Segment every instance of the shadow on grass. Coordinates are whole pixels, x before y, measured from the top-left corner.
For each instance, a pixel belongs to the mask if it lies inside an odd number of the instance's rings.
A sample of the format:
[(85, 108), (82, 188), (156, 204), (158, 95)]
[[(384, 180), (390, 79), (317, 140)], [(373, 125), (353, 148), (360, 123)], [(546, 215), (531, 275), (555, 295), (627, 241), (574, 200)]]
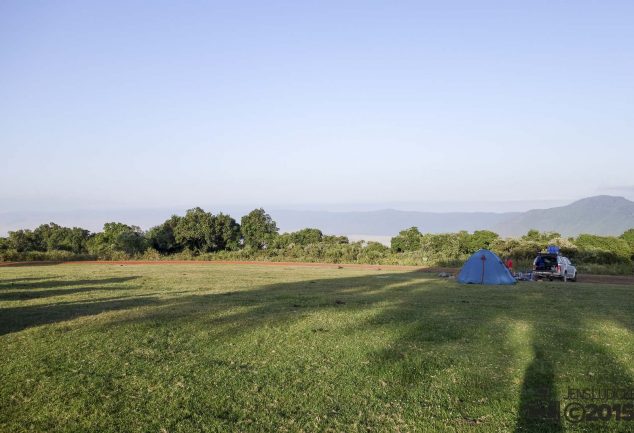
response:
[(0, 280), (0, 284), (14, 283), (18, 282), (31, 281), (41, 281), (44, 279), (40, 277), (21, 277), (23, 278), (18, 278), (4, 279)]
[[(562, 424), (556, 419), (543, 419), (537, 416), (536, 399), (543, 390), (556, 397), (557, 385), (566, 386), (565, 377), (587, 379), (587, 372), (596, 372), (593, 381), (596, 385), (633, 386), (634, 382), (624, 366), (602, 347), (590, 339), (584, 329), (588, 312), (596, 319), (617, 320), (630, 330), (634, 305), (627, 289), (613, 288), (609, 296), (598, 294), (590, 288), (571, 285), (463, 286), (437, 279), (430, 284), (428, 275), (418, 272), (313, 280), (266, 285), (252, 290), (185, 296), (164, 302), (146, 313), (129, 320), (169, 323), (177, 327), (179, 321), (200, 321), (217, 339), (234, 338), (263, 326), (282, 328), (320, 312), (331, 310), (352, 313), (364, 310), (377, 311), (371, 318), (353, 325), (344, 333), (373, 329), (397, 329), (396, 336), (389, 346), (373, 354), (370, 364), (372, 370), (392, 381), (394, 398), (409, 398), (434, 384), (443, 383), (438, 377), (453, 375), (456, 385), (434, 401), (459, 423), (475, 424), (486, 421), (487, 414), (482, 412), (482, 406), (468, 401), (469, 395), (475, 394), (487, 401), (516, 399), (516, 376), (506, 372), (525, 362), (516, 353), (518, 348), (509, 343), (511, 337), (506, 325), (521, 322), (534, 329), (521, 343), (534, 354), (523, 375), (517, 410), (518, 414), (516, 431), (561, 432)], [(479, 377), (481, 366), (488, 366), (488, 379)], [(312, 330), (326, 336), (328, 328)], [(459, 411), (460, 416), (450, 415)]]
[[(43, 305), (13, 307), (0, 309), (0, 314), (3, 318), (0, 322), (0, 335), (20, 331), (29, 327), (60, 322), (74, 319), (79, 317), (97, 314), (107, 311), (131, 308), (156, 303), (156, 298), (134, 296), (129, 298), (100, 299), (96, 301), (51, 303)], [(92, 292), (101, 292), (117, 290), (133, 290), (138, 287), (133, 286), (121, 285), (138, 278), (137, 276), (130, 276), (85, 280), (50, 279), (42, 278), (27, 278), (0, 282), (0, 301), (12, 301), (38, 299), (67, 295), (88, 294)]]
[[(251, 290), (193, 294), (162, 300), (138, 297), (119, 300), (2, 309), (1, 335), (30, 327), (109, 311), (149, 305), (154, 306), (130, 318), (119, 318), (102, 326), (124, 326), (130, 323), (166, 326), (173, 330), (188, 322), (197, 321), (217, 340), (235, 338), (264, 326), (286, 328), (319, 312), (332, 311), (351, 314), (368, 310), (375, 312), (370, 318), (347, 326), (342, 332), (353, 333), (370, 329), (391, 330), (395, 335), (388, 346), (373, 353), (368, 368), (372, 374), (387, 379), (385, 389), (375, 391), (386, 400), (403, 399), (444, 411), (443, 416), (459, 424), (487, 423), (486, 403), (476, 401), (516, 401), (518, 397), (511, 368), (518, 363), (517, 347), (512, 344), (507, 324), (521, 321), (535, 330), (519, 343), (532, 350), (533, 356), (522, 375), (515, 432), (560, 432), (563, 428), (560, 420), (541, 417), (543, 395), (557, 398), (557, 387), (569, 376), (597, 372), (595, 383), (631, 386), (634, 382), (624, 366), (584, 331), (585, 319), (590, 312), (596, 320), (617, 320), (631, 331), (634, 310), (631, 295), (626, 289), (611, 289), (610, 296), (595, 294), (590, 288), (573, 285), (553, 287), (547, 285), (489, 286), (460, 286), (444, 280), (435, 280), (431, 285), (429, 275), (419, 272), (409, 272), (319, 279), (266, 285)], [(93, 280), (95, 285), (128, 281), (136, 277)], [(327, 334), (328, 328), (305, 330), (307, 338)], [(47, 288), (84, 283), (53, 280)]]
[(21, 331), (27, 328), (36, 326), (61, 322), (87, 316), (94, 315), (109, 311), (120, 310), (158, 304), (157, 298), (143, 297), (145, 298), (139, 298), (117, 299), (104, 301), (64, 303), (0, 309), (3, 319), (0, 323), (0, 335)]
[[(374, 326), (401, 330), (389, 346), (375, 353), (370, 364), (372, 370), (386, 379), (387, 389), (377, 391), (387, 401), (393, 398), (414, 401), (429, 395), (421, 390), (436, 389), (428, 406), (438, 408), (456, 425), (486, 423), (488, 416), (504, 416), (474, 401), (511, 401), (516, 399), (516, 377), (506, 372), (523, 363), (512, 340), (507, 324), (524, 323), (535, 332), (528, 332), (520, 343), (534, 354), (521, 379), (521, 389), (517, 405), (516, 432), (558, 432), (564, 429), (554, 402), (561, 401), (557, 391), (578, 383), (599, 387), (634, 387), (634, 381), (627, 367), (589, 335), (587, 319), (612, 320), (632, 331), (633, 304), (631, 294), (626, 288), (612, 288), (609, 293), (599, 293), (591, 287), (556, 285), (478, 286), (462, 286), (439, 280), (430, 283), (419, 271), (410, 273), (269, 285), (257, 290), (229, 295), (224, 301), (210, 300), (212, 305), (223, 301), (234, 307), (247, 307), (246, 311), (224, 315), (209, 322), (218, 329), (219, 337), (248, 331), (265, 323), (278, 326), (327, 309), (338, 309), (349, 312), (367, 309), (377, 310), (378, 314), (356, 326), (362, 331)], [(587, 431), (601, 431), (603, 425), (584, 426)], [(622, 423), (612, 431), (627, 431)], [(430, 409), (428, 416), (438, 415), (434, 410)]]
[(63, 289), (41, 290), (25, 290), (5, 292), (0, 291), (0, 301), (14, 301), (46, 298), (60, 296), (82, 294), (86, 294), (92, 292), (99, 292), (119, 290), (132, 290), (136, 287), (122, 286), (123, 287), (112, 286), (104, 286), (102, 287), (86, 287)]
[(517, 421), (515, 432), (520, 433), (533, 432), (554, 433), (563, 431), (561, 420), (560, 398), (555, 387), (555, 367), (541, 347), (534, 347), (534, 358), (526, 370), (524, 375)]
[(124, 283), (139, 278), (138, 276), (129, 276), (127, 277), (117, 277), (97, 279), (70, 280), (54, 279), (39, 278), (12, 280), (0, 280), (0, 290), (9, 290), (24, 289), (35, 290), (62, 287), (98, 285)]

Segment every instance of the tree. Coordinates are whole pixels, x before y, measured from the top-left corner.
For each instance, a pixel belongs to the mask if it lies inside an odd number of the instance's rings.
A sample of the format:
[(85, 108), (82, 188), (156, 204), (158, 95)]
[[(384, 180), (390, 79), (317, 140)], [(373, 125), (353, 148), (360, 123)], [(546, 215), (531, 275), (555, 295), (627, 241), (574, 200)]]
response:
[(87, 243), (92, 235), (88, 230), (77, 227), (73, 227), (72, 229), (66, 231), (66, 235), (64, 239), (64, 247), (76, 254), (85, 253), (87, 252)]
[(634, 261), (634, 228), (633, 228), (624, 232), (620, 237), (620, 239), (622, 239), (627, 242), (630, 247), (631, 255), (631, 260)]
[(147, 247), (147, 243), (143, 231), (137, 226), (131, 226), (123, 223), (113, 222), (104, 224), (103, 232), (98, 233), (89, 240), (87, 244), (90, 253), (102, 256), (109, 256), (114, 253), (123, 253), (127, 255), (132, 255), (142, 253)]
[(21, 230), (11, 231), (8, 234), (8, 247), (17, 251), (17, 252), (40, 251), (46, 251), (46, 247), (40, 234), (28, 229), (24, 230), (20, 229)]
[(184, 247), (176, 240), (175, 233), (176, 227), (181, 219), (179, 216), (173, 215), (173, 216), (160, 225), (152, 228), (146, 233), (146, 237), (150, 246), (162, 254), (172, 254), (181, 251)]
[(216, 216), (198, 207), (193, 209), (188, 210), (185, 216), (179, 219), (174, 229), (174, 237), (177, 244), (194, 252), (198, 253), (202, 253), (228, 249), (236, 249), (239, 247), (240, 235), (240, 227), (234, 219), (228, 215), (220, 213)]
[(455, 260), (461, 258), (461, 244), (459, 235), (452, 233), (447, 233), (433, 234), (429, 233), (421, 236), (421, 244), (420, 248), (427, 257), (437, 261)]
[(391, 239), (391, 247), (394, 252), (400, 252), (415, 251), (421, 249), (421, 233), (417, 227), (412, 227), (402, 231), (396, 236)]
[(620, 237), (622, 239), (626, 241), (630, 246), (633, 252), (634, 252), (634, 228), (633, 228), (624, 232)]
[(68, 251), (78, 254), (86, 252), (86, 243), (90, 235), (90, 231), (76, 227), (71, 228), (61, 226), (52, 222), (48, 224), (42, 224), (34, 230), (34, 234), (40, 238), (47, 251), (53, 251), (57, 250)]
[(266, 248), (277, 235), (279, 230), (274, 220), (261, 208), (252, 211), (248, 214), (242, 217), (241, 222), (241, 231), (245, 246), (256, 249), (261, 249)]
[(522, 240), (535, 242), (546, 243), (556, 238), (561, 238), (561, 234), (554, 232), (540, 232), (536, 229), (532, 229), (527, 232), (527, 234), (521, 237)]
[(321, 242), (323, 237), (323, 233), (319, 229), (313, 228), (307, 228), (291, 233), (292, 242), (302, 245), (309, 245), (309, 244)]
[(322, 238), (322, 242), (329, 244), (337, 245), (337, 244), (341, 245), (350, 243), (348, 238), (347, 236), (325, 235)]
[(322, 242), (324, 238), (322, 233), (320, 230), (312, 228), (307, 228), (294, 232), (284, 233), (276, 237), (274, 243), (271, 245), (275, 248), (284, 248), (290, 245), (300, 245), (304, 246), (317, 243)]
[(213, 244), (215, 236), (214, 231), (214, 218), (212, 214), (203, 210), (202, 208), (197, 207), (187, 211), (185, 216), (181, 218), (175, 226), (174, 233), (176, 242), (191, 251), (198, 253), (208, 252), (213, 250)]
[(468, 244), (468, 249), (467, 253), (471, 254), (481, 249), (490, 249), (493, 244), (499, 237), (497, 233), (487, 230), (479, 230), (481, 231), (476, 231), (468, 237), (467, 246)]
[(213, 250), (235, 250), (239, 248), (240, 242), (240, 226), (231, 216), (221, 213), (220, 212), (217, 216), (213, 217), (213, 221), (212, 242)]

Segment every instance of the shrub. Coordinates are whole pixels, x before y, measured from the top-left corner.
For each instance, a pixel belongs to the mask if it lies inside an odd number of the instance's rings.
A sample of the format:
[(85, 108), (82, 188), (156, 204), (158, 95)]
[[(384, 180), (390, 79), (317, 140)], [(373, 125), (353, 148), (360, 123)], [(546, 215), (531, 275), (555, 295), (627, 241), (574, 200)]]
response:
[(404, 252), (415, 251), (421, 248), (422, 235), (417, 227), (412, 227), (402, 231), (396, 236), (391, 239), (391, 247), (392, 251), (397, 252)]
[(630, 245), (625, 239), (613, 237), (582, 234), (575, 239), (575, 243), (579, 251), (579, 259), (594, 263), (602, 264), (621, 263), (625, 263), (631, 261), (632, 251)]
[(0, 253), (0, 261), (10, 262), (29, 261), (52, 261), (56, 262), (71, 261), (94, 260), (98, 258), (96, 256), (87, 254), (78, 254), (68, 251), (61, 250), (45, 251), (35, 251), (19, 252), (13, 249), (6, 249)]

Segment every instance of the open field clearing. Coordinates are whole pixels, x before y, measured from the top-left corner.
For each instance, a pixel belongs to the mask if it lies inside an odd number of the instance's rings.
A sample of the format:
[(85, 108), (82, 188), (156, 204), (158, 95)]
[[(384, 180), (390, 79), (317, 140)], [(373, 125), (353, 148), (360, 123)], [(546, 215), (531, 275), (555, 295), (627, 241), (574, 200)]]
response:
[[(463, 286), (431, 274), (408, 270), (294, 266), (273, 266), (194, 263), (165, 265), (73, 264), (0, 268), (0, 432), (40, 431), (45, 432), (346, 431), (552, 432), (567, 431), (634, 431), (634, 422), (623, 412), (620, 420), (573, 422), (535, 414), (542, 402), (560, 401), (562, 415), (575, 389), (634, 389), (634, 285), (587, 283), (523, 283), (512, 286)], [(626, 395), (613, 400), (597, 399), (594, 404), (626, 405), (634, 402)]]

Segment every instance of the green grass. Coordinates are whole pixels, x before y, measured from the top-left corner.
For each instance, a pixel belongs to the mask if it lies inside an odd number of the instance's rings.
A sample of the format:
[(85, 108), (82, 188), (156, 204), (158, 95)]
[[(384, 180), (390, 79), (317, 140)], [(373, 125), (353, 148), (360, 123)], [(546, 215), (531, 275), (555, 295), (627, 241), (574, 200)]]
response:
[(562, 401), (569, 387), (634, 387), (634, 287), (565, 283), (523, 283), (512, 287), (464, 286), (423, 273), (351, 269), (190, 264), (186, 265), (57, 265), (0, 269), (0, 431), (83, 432), (298, 431), (416, 431), (483, 432), (634, 431), (634, 420), (572, 424), (566, 421), (544, 421), (529, 415), (529, 409), (544, 391)]

